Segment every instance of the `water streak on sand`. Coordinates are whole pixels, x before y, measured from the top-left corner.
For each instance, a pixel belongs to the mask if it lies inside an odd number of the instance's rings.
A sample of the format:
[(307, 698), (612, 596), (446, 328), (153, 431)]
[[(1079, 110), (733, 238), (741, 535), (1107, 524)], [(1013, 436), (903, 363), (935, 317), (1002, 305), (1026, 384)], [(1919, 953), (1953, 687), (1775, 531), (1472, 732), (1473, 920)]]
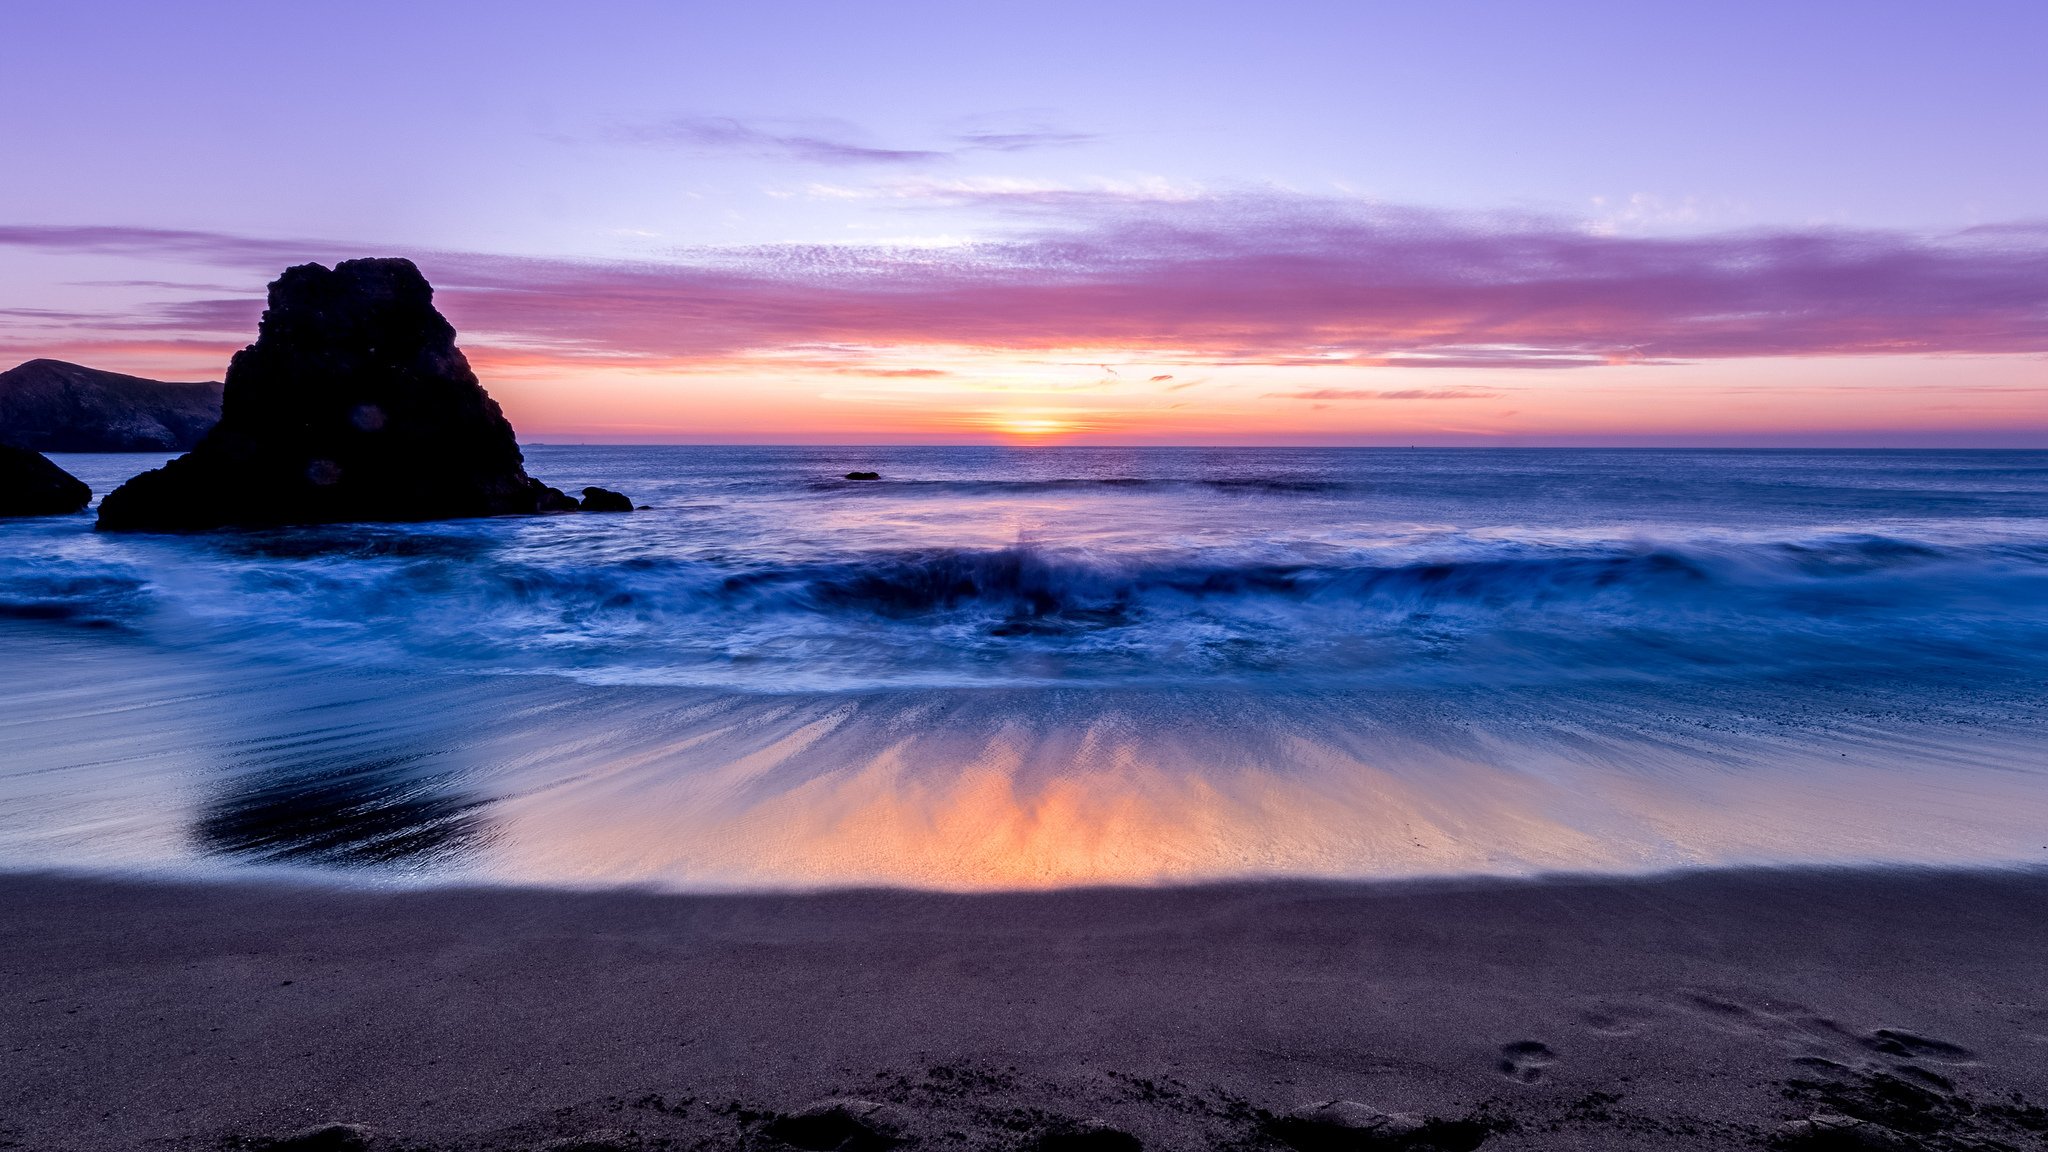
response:
[[(151, 538), (94, 536), (81, 519), (0, 524), (0, 624), (13, 658), (0, 673), (0, 863), (130, 867), (310, 866), (352, 875), (706, 887), (878, 883), (977, 888), (1268, 875), (1362, 876), (1640, 869), (1745, 861), (2027, 862), (2044, 858), (2043, 690), (2048, 681), (2048, 455), (2024, 453), (1261, 453), (564, 449), (538, 452), (537, 472), (612, 476), (656, 510), (616, 519), (552, 518)], [(98, 488), (132, 460), (69, 459)], [(854, 485), (830, 479), (863, 464), (886, 478)]]

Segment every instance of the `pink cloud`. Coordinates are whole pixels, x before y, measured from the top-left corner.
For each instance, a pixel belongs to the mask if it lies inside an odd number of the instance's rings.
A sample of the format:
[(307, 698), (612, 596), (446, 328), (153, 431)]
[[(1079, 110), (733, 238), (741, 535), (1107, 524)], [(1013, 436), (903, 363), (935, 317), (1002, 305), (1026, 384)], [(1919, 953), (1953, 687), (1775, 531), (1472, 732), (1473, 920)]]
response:
[[(1934, 236), (1898, 231), (1803, 229), (1649, 238), (1596, 235), (1565, 221), (1533, 217), (1467, 217), (1276, 195), (1153, 202), (1074, 193), (1016, 201), (994, 193), (984, 197), (1010, 224), (1009, 239), (948, 250), (806, 245), (684, 251), (669, 263), (588, 262), (451, 252), (413, 252), (467, 340), (522, 354), (673, 364), (791, 353), (825, 362), (892, 346), (945, 346), (1023, 352), (1092, 348), (1125, 350), (1194, 363), (1561, 368), (1738, 357), (2048, 352), (2048, 228), (2017, 224)], [(0, 227), (0, 246), (161, 257), (270, 272), (295, 261), (387, 253), (385, 247), (114, 227)], [(252, 332), (256, 301), (196, 300), (101, 323), (106, 331)]]
[(1451, 400), (1497, 398), (1502, 393), (1478, 389), (1458, 388), (1384, 390), (1323, 388), (1269, 393), (1264, 395), (1271, 398), (1323, 401), (1350, 400)]
[(843, 374), (880, 378), (905, 379), (940, 378), (952, 375), (949, 371), (937, 369), (913, 368), (833, 367), (833, 371)]

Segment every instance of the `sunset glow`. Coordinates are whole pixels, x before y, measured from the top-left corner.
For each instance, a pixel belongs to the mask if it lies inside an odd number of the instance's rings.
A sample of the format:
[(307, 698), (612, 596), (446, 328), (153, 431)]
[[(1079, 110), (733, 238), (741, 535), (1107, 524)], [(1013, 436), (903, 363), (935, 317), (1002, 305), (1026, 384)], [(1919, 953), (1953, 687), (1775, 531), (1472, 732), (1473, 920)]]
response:
[(1364, 0), (586, 0), (28, 0), (0, 10), (0, 1021), (0, 1151), (1232, 1152), (1694, 1152), (2037, 1148), (2048, 1120), (2048, 4), (2040, 0)]
[[(19, 69), (4, 81), (19, 123), (48, 129), (13, 141), (15, 168), (44, 174), (11, 190), (0, 222), (0, 360), (50, 356), (166, 379), (215, 379), (253, 331), (267, 281), (291, 263), (402, 253), (420, 264), (484, 380), (525, 435), (542, 440), (1396, 444), (1673, 443), (2048, 444), (2048, 245), (2039, 150), (2010, 147), (2048, 114), (2038, 83), (1942, 113), (1960, 89), (1927, 70), (1941, 40), (1980, 85), (2024, 38), (1924, 27), (1868, 51), (1911, 61), (1911, 76), (1809, 44), (1799, 85), (1743, 90), (1744, 113), (1713, 117), (1691, 106), (1712, 75), (1610, 48), (1633, 41), (1606, 22), (1562, 38), (1551, 23), (1504, 16), (1458, 33), (1487, 67), (1453, 72), (1392, 61), (1364, 76), (1333, 46), (1427, 37), (1420, 14), (1330, 12), (1288, 54), (1235, 60), (1232, 85), (1169, 96), (1122, 79), (1124, 63), (1176, 44), (1190, 60), (1216, 51), (1200, 22), (1104, 21), (1089, 44), (1041, 44), (1051, 65), (989, 74), (973, 53), (911, 52), (978, 21), (826, 19), (761, 29), (791, 60), (830, 44), (801, 78), (688, 54), (705, 89), (663, 87), (678, 66), (522, 74), (515, 106), (549, 106), (548, 121), (460, 119), (400, 85), (361, 105), (305, 103), (316, 129), (287, 138), (179, 121), (195, 160), (152, 153), (154, 136), (51, 96), (78, 86)], [(367, 16), (300, 41), (271, 95), (345, 81), (364, 52), (390, 50)], [(156, 163), (161, 192), (147, 212), (100, 195), (108, 180), (58, 142), (89, 137)], [(1656, 140), (1674, 132), (1737, 156), (1784, 141), (1838, 140), (1841, 153), (1812, 171), (1793, 161), (1696, 166)], [(171, 78), (161, 58), (123, 56), (119, 83), (184, 91), (231, 47), (201, 37)], [(435, 55), (432, 73), (485, 95), (509, 81), (499, 59)], [(1545, 90), (1554, 113), (1500, 134), (1459, 100), (1516, 108)], [(536, 52), (585, 32), (526, 14), (499, 31)], [(642, 13), (652, 43), (694, 43), (683, 15)], [(883, 58), (922, 78), (917, 95), (868, 83)], [(1553, 72), (1636, 93), (1627, 107), (1554, 81)], [(369, 151), (360, 164), (306, 143), (326, 133)], [(232, 190), (287, 180), (255, 213)], [(1726, 29), (1670, 14), (1696, 45)], [(1876, 130), (1932, 115), (1938, 136)], [(926, 93), (956, 91), (973, 106), (935, 112)], [(1412, 107), (1403, 117), (1328, 111)], [(1895, 156), (1880, 174), (1851, 156)], [(1832, 92), (1856, 114), (1814, 103)]]
[(999, 430), (1010, 435), (1027, 439), (1032, 439), (1056, 435), (1069, 430), (1069, 425), (1055, 417), (1015, 415), (995, 417), (995, 425)]

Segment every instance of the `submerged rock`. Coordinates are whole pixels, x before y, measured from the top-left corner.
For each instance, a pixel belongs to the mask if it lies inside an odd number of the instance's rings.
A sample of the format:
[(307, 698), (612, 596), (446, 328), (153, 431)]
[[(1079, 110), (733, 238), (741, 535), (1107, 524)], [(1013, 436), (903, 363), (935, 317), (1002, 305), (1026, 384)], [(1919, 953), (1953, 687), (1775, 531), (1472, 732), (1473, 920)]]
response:
[(35, 451), (0, 445), (0, 517), (56, 515), (75, 513), (85, 508), (91, 501), (92, 493), (88, 486)]
[(1142, 1152), (1143, 1144), (1135, 1135), (1097, 1120), (1089, 1120), (1078, 1123), (1062, 1123), (1042, 1132), (1030, 1146), (1033, 1152)]
[(798, 1112), (773, 1118), (765, 1128), (766, 1133), (779, 1142), (807, 1152), (882, 1152), (903, 1143), (904, 1120), (891, 1105), (858, 1099), (823, 1101)]
[(329, 1123), (315, 1126), (281, 1138), (255, 1141), (254, 1146), (264, 1152), (367, 1152), (371, 1145), (371, 1133), (356, 1124)]
[(629, 512), (635, 510), (631, 500), (623, 494), (598, 487), (593, 486), (583, 488), (583, 497), (579, 510), (587, 512)]
[(879, 473), (872, 471), (854, 471), (845, 474), (845, 479), (855, 481), (871, 481), (880, 479)]
[(1927, 1146), (1912, 1137), (1879, 1124), (1823, 1109), (1805, 1120), (1792, 1121), (1783, 1126), (1775, 1143), (1777, 1147), (1794, 1152), (1910, 1152)]
[(1405, 1114), (1387, 1113), (1357, 1102), (1340, 1100), (1312, 1104), (1271, 1121), (1270, 1132), (1284, 1143), (1302, 1152), (1369, 1152), (1376, 1149), (1401, 1149), (1416, 1144), (1425, 1131), (1425, 1122)]
[(52, 359), (34, 359), (0, 374), (0, 443), (43, 452), (173, 452), (191, 449), (220, 418), (222, 391), (221, 383), (169, 383), (110, 372)]
[(189, 453), (127, 482), (102, 501), (99, 527), (110, 530), (168, 531), (353, 521), (408, 521), (577, 510), (576, 500), (528, 476), (511, 427), (455, 345), (455, 330), (432, 305), (432, 289), (410, 260), (362, 259), (291, 267), (272, 283), (256, 343), (236, 354), (227, 373), (221, 420)]

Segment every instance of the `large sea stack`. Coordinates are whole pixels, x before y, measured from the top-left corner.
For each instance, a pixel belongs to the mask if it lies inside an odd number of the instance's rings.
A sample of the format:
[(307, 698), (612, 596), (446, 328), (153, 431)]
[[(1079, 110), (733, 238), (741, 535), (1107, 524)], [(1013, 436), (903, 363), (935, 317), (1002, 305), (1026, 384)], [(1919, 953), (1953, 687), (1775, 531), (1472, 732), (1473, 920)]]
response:
[(577, 510), (578, 501), (526, 475), (512, 428), (455, 346), (455, 330), (433, 307), (431, 286), (406, 259), (358, 259), (329, 268), (314, 263), (289, 268), (271, 284), (257, 342), (236, 354), (227, 372), (222, 419), (189, 454), (130, 480), (102, 500), (98, 527), (110, 530), (169, 531), (354, 521), (407, 521)]
[(0, 443), (42, 452), (176, 452), (191, 449), (220, 418), (222, 389), (221, 383), (171, 383), (114, 373), (52, 359), (34, 359), (0, 374)]
[(76, 513), (89, 505), (92, 494), (88, 486), (36, 452), (0, 444), (0, 517), (58, 515)]

